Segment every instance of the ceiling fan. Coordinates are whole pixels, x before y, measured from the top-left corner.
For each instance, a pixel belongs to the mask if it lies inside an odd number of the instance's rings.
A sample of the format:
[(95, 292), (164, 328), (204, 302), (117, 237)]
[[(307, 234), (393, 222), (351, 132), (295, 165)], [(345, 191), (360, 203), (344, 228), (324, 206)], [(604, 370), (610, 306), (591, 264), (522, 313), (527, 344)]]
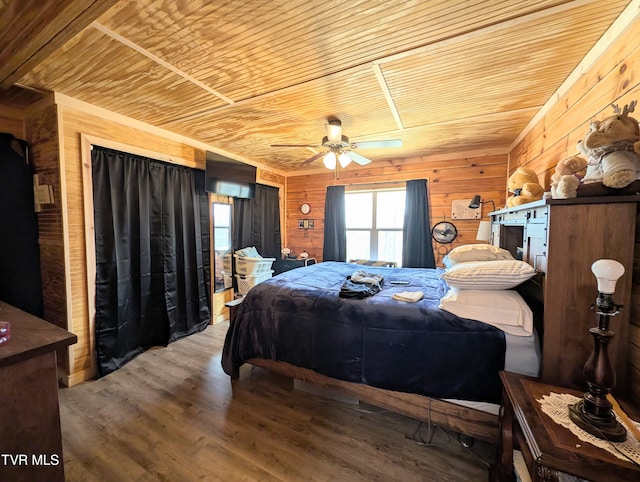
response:
[(387, 140), (356, 142), (350, 142), (348, 137), (342, 134), (342, 127), (340, 119), (329, 119), (325, 126), (327, 135), (322, 138), (321, 144), (275, 144), (270, 147), (296, 147), (319, 148), (325, 148), (328, 150), (315, 154), (304, 161), (302, 165), (308, 164), (319, 158), (324, 156), (323, 163), (329, 169), (335, 169), (338, 162), (342, 168), (346, 167), (352, 160), (358, 164), (365, 165), (371, 162), (371, 160), (355, 152), (354, 149), (367, 148), (391, 148), (402, 147), (402, 140), (397, 139), (393, 140)]

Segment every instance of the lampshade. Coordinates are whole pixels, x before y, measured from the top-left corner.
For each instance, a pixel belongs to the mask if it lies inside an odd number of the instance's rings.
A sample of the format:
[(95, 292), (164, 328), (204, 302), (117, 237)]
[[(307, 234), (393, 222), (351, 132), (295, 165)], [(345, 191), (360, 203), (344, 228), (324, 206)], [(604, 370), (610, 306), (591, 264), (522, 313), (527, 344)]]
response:
[(491, 232), (491, 225), (490, 221), (480, 221), (477, 233), (476, 240), (484, 241), (489, 243)]
[(344, 168), (351, 162), (351, 158), (345, 153), (343, 152), (338, 156), (338, 160), (339, 162), (341, 167)]
[(337, 160), (336, 155), (334, 152), (330, 151), (325, 156), (323, 162), (326, 168), (331, 170), (335, 169)]
[(611, 259), (601, 259), (594, 262), (590, 268), (597, 279), (598, 285), (598, 291), (605, 294), (613, 294), (615, 291), (616, 282), (625, 272), (624, 266), (618, 261)]
[(480, 207), (481, 203), (481, 199), (480, 195), (474, 195), (468, 207), (472, 209), (476, 209)]

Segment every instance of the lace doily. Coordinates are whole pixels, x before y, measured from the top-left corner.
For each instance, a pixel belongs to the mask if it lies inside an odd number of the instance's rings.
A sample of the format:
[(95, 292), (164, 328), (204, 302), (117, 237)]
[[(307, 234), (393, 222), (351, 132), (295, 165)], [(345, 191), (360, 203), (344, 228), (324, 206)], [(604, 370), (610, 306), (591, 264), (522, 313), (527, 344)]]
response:
[[(549, 395), (544, 395), (538, 402), (541, 406), (542, 411), (546, 414), (556, 423), (568, 429), (582, 441), (608, 451), (619, 459), (627, 461), (632, 460), (640, 464), (640, 443), (629, 430), (625, 422), (618, 418), (618, 421), (627, 429), (628, 433), (627, 440), (623, 442), (612, 442), (598, 438), (583, 430), (570, 420), (569, 415), (568, 406), (579, 402), (582, 398), (567, 394), (562, 394), (552, 393)], [(636, 427), (640, 429), (640, 423), (633, 421)]]

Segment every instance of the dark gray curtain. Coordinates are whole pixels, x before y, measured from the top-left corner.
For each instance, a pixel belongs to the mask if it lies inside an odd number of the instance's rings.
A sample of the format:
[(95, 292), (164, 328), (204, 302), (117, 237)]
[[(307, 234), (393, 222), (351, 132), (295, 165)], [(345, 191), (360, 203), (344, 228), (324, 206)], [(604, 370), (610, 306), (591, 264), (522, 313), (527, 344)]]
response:
[(279, 188), (257, 184), (254, 199), (248, 199), (234, 198), (233, 240), (234, 250), (241, 249), (245, 247), (255, 246), (258, 252), (264, 257), (280, 257), (281, 245), (280, 211), (279, 204)]
[(43, 317), (43, 303), (38, 222), (34, 208), (33, 169), (29, 159), (27, 142), (16, 138), (11, 133), (0, 133), (0, 300), (39, 317)]
[(429, 210), (427, 188), (427, 181), (423, 179), (419, 180), (406, 181), (406, 197), (403, 230), (403, 248), (402, 267), (427, 268), (435, 268), (435, 260), (430, 229)]
[(346, 222), (345, 199), (345, 186), (328, 186), (326, 192), (325, 205), (324, 228), (323, 261), (346, 261)]
[(92, 161), (96, 256), (96, 350), (99, 375), (103, 376), (117, 369), (152, 345), (163, 345), (204, 329), (210, 320), (208, 218), (205, 225), (201, 209), (206, 200), (203, 172), (97, 146), (92, 149)]

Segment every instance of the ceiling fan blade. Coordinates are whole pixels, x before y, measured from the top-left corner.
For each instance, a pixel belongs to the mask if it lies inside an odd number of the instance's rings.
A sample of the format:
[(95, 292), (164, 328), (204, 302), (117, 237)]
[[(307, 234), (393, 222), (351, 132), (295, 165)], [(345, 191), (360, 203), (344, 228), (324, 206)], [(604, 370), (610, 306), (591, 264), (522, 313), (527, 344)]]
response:
[(356, 142), (351, 144), (351, 148), (393, 148), (402, 147), (403, 143), (399, 138), (394, 140), (367, 141), (361, 142)]
[(363, 165), (365, 165), (371, 162), (371, 160), (359, 154), (352, 151), (348, 151), (347, 154), (352, 160), (358, 164)]
[(270, 146), (273, 147), (305, 147), (316, 148), (320, 148), (324, 147), (322, 145), (314, 144), (274, 144)]
[(312, 162), (321, 157), (325, 154), (324, 152), (320, 152), (305, 160), (302, 164), (302, 165), (306, 165)]

